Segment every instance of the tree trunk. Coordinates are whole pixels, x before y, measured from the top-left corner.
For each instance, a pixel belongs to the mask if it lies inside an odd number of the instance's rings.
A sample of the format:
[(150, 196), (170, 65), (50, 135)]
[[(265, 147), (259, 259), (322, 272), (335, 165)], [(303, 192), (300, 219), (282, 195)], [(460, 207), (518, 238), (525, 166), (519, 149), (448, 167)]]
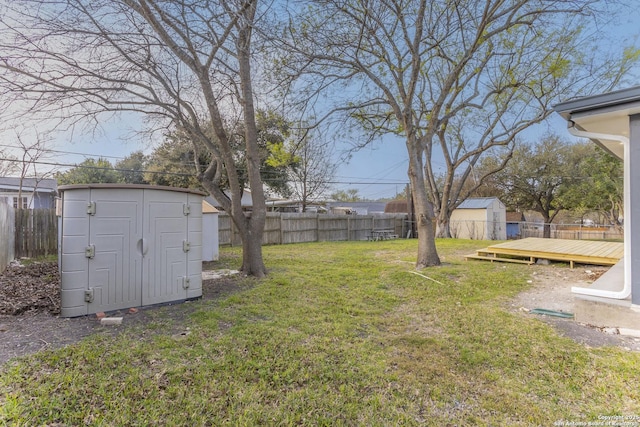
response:
[(543, 229), (543, 238), (550, 238), (551, 236), (551, 222), (553, 219), (551, 216), (544, 212), (543, 213), (543, 222), (544, 220)]
[(262, 239), (266, 218), (266, 205), (262, 178), (260, 172), (260, 156), (258, 146), (258, 134), (253, 96), (251, 65), (251, 34), (257, 2), (252, 1), (244, 11), (243, 20), (239, 20), (238, 38), (236, 43), (238, 55), (239, 73), (241, 94), (240, 101), (243, 107), (245, 135), (247, 171), (252, 200), (252, 213), (247, 219), (245, 216), (246, 232), (243, 238), (243, 259), (242, 272), (257, 277), (262, 277), (266, 275), (267, 271), (263, 261), (262, 252)]
[(418, 252), (416, 264), (416, 268), (420, 269), (427, 267), (440, 265), (440, 261), (435, 244), (435, 216), (433, 207), (428, 198), (420, 164), (419, 156), (410, 156), (408, 176), (409, 175), (412, 191), (417, 225), (418, 241)]
[(241, 270), (243, 273), (260, 278), (265, 276), (267, 271), (263, 261), (262, 250), (262, 239), (264, 227), (264, 219), (254, 218), (252, 213), (250, 218), (246, 219), (246, 232), (242, 234), (243, 260)]
[(451, 230), (450, 225), (450, 215), (446, 214), (446, 210), (441, 210), (437, 218), (436, 237), (441, 238), (452, 238)]

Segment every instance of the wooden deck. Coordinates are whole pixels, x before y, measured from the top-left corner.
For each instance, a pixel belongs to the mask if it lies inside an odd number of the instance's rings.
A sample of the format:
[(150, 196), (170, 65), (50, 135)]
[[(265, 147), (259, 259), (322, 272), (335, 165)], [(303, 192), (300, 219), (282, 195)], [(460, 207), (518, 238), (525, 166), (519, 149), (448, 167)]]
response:
[(479, 250), (475, 254), (464, 256), (467, 260), (474, 259), (503, 262), (512, 262), (530, 264), (535, 263), (537, 259), (544, 259), (558, 261), (569, 262), (572, 269), (575, 263), (594, 265), (613, 265), (623, 258), (624, 252), (623, 243), (613, 242), (534, 238), (520, 239), (490, 246)]

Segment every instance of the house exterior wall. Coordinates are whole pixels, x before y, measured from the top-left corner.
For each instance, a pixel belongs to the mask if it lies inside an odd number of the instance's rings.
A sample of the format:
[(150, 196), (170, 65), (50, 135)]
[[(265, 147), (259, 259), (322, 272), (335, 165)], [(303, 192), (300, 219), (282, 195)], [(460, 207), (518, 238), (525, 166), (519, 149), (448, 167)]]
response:
[[(19, 196), (26, 200), (26, 209), (51, 209), (55, 207), (55, 195), (51, 193), (45, 193), (37, 192), (33, 193), (24, 191), (20, 194), (19, 192), (15, 191), (0, 190), (0, 200), (5, 202), (11, 206), (14, 206), (16, 201)], [(20, 208), (24, 208), (24, 203), (22, 203)]]
[[(640, 227), (640, 197), (639, 193), (640, 181), (640, 160), (640, 114), (629, 116), (630, 136), (629, 146), (628, 148), (629, 156), (625, 156), (625, 200), (628, 205), (625, 208), (625, 242), (629, 241), (625, 247), (625, 275), (630, 276), (625, 278), (631, 284), (631, 294), (632, 304), (636, 305), (640, 305), (640, 241), (637, 228)], [(636, 168), (631, 166), (636, 164)]]

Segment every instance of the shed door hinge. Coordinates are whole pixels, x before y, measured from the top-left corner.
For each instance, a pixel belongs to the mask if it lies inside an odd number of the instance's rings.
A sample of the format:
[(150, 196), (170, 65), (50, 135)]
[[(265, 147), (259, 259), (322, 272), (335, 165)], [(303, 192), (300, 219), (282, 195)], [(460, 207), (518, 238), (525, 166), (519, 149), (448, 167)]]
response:
[(93, 288), (91, 288), (89, 289), (84, 291), (84, 298), (85, 302), (90, 303), (92, 303), (94, 300), (94, 292)]
[(85, 248), (85, 257), (88, 258), (94, 258), (95, 256), (95, 245), (91, 244)]
[(187, 253), (190, 249), (190, 242), (186, 240), (183, 240), (183, 252)]
[(96, 202), (92, 201), (90, 201), (87, 205), (87, 214), (91, 215), (95, 215), (96, 213)]
[(183, 277), (182, 284), (183, 289), (188, 289), (190, 286), (190, 278), (188, 277)]
[(190, 214), (191, 212), (191, 206), (188, 204), (183, 204), (183, 214), (186, 216)]

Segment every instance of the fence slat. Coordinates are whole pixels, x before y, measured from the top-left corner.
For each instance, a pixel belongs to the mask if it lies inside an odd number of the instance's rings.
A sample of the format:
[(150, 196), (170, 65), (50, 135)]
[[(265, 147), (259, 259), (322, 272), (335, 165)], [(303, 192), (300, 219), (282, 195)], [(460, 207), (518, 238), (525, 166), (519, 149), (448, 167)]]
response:
[(57, 233), (58, 221), (55, 213), (55, 209), (15, 209), (15, 258), (30, 258), (46, 256), (57, 253)]
[[(288, 213), (268, 212), (262, 241), (263, 245), (299, 243), (323, 241), (356, 241), (367, 240), (373, 228), (393, 229), (396, 235), (403, 236), (407, 228), (407, 214), (355, 215), (340, 215), (309, 213)], [(221, 211), (219, 215), (219, 245), (241, 245), (239, 235), (229, 215)]]

